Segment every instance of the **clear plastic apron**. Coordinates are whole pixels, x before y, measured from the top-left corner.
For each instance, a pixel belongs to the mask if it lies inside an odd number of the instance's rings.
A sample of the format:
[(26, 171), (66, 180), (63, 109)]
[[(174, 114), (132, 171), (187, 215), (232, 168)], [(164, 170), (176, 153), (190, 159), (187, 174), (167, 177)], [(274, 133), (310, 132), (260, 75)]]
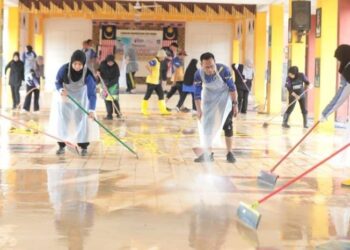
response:
[[(99, 140), (99, 130), (98, 125), (79, 109), (80, 108), (67, 98), (63, 98), (58, 91), (55, 91), (53, 95), (53, 101), (50, 116), (50, 132), (59, 138), (74, 143), (84, 143)], [(68, 94), (76, 100), (87, 110), (89, 109), (87, 93), (87, 87), (84, 81), (88, 67), (85, 66), (82, 78), (78, 82), (73, 82), (69, 77), (70, 84), (64, 84), (64, 88), (67, 90)], [(70, 75), (69, 71), (68, 75)]]
[(217, 72), (213, 82), (208, 83), (205, 81), (204, 72), (200, 69), (200, 73), (202, 80), (203, 84), (202, 97), (202, 118), (199, 124), (199, 131), (201, 146), (207, 149), (213, 146), (213, 143), (219, 142), (220, 136), (221, 131), (229, 113), (232, 109), (232, 105), (229, 92), (229, 89), (227, 85), (223, 80), (219, 73)]

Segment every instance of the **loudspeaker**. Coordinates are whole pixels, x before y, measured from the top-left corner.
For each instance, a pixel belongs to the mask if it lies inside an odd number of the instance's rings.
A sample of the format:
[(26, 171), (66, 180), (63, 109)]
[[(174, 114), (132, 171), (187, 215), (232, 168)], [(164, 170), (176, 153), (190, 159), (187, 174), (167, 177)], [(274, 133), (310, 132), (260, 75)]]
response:
[(292, 29), (295, 30), (301, 30), (306, 31), (310, 30), (311, 22), (311, 2), (309, 1), (293, 1), (292, 4)]

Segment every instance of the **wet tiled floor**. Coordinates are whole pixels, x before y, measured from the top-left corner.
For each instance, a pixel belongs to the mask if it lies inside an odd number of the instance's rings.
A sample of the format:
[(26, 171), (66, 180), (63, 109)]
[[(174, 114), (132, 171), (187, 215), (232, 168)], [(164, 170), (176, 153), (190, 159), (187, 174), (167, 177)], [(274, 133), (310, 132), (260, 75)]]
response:
[[(261, 126), (269, 117), (252, 112), (235, 120), (235, 153), (238, 163), (230, 164), (225, 161), (225, 149), (219, 146), (214, 149), (215, 162), (208, 164), (193, 163), (198, 140), (196, 120), (188, 113), (174, 113), (170, 116), (164, 117), (154, 114), (146, 118), (135, 112), (126, 112), (126, 120), (105, 123), (140, 155), (138, 159), (102, 131), (102, 141), (91, 144), (88, 157), (81, 157), (68, 151), (62, 158), (55, 155), (56, 146), (53, 140), (39, 134), (10, 132), (11, 124), (1, 118), (0, 164), (0, 249), (71, 249), (164, 250), (265, 249), (350, 249), (350, 189), (341, 188), (340, 182), (350, 176), (350, 152), (346, 152), (333, 159), (294, 185), (262, 204), (258, 209), (262, 216), (261, 223), (257, 230), (252, 230), (241, 223), (235, 215), (240, 201), (250, 204), (269, 193), (272, 189), (258, 184), (256, 178), (260, 170), (268, 170), (295, 144), (306, 131), (297, 125), (288, 130), (282, 129), (277, 119), (266, 128)], [(313, 133), (276, 171), (280, 176), (277, 186), (281, 185), (302, 172), (348, 142), (347, 132), (338, 128), (334, 134)], [(48, 120), (48, 113), (44, 112), (34, 118), (27, 115), (4, 113), (22, 121), (33, 120), (45, 130)]]

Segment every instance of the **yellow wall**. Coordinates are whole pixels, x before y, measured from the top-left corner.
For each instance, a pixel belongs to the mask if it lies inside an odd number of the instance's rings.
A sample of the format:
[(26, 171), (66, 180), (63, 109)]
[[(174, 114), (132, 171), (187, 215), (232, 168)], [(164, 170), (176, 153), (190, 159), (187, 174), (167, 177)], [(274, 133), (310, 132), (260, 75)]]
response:
[(43, 55), (44, 51), (44, 45), (43, 41), (44, 37), (44, 31), (43, 33), (44, 28), (43, 27), (44, 23), (43, 21), (43, 17), (39, 15), (40, 16), (36, 16), (36, 17), (38, 21), (38, 32), (34, 34), (34, 49), (38, 56), (39, 55)]
[[(334, 52), (337, 46), (338, 40), (338, 1), (318, 0), (317, 3), (317, 8), (322, 8), (321, 31), (321, 37), (316, 39), (316, 45), (315, 52), (316, 58), (320, 58), (320, 87), (315, 89), (315, 117), (317, 120), (320, 116), (322, 111), (325, 107), (328, 104), (335, 94), (336, 86), (337, 68), (336, 70), (337, 63), (334, 57)], [(325, 131), (329, 132), (334, 130), (334, 113), (328, 118), (328, 122), (321, 124), (320, 131)]]
[(9, 8), (9, 33), (9, 51), (7, 61), (10, 61), (12, 58), (14, 52), (17, 51), (18, 51), (19, 45), (19, 26), (20, 28), (19, 21), (19, 9), (16, 7), (13, 7)]
[(268, 104), (268, 113), (281, 113), (281, 96), (282, 86), (283, 78), (282, 80), (283, 62), (283, 54), (284, 56), (283, 47), (284, 42), (283, 33), (283, 4), (271, 4), (270, 7), (270, 22), (272, 34), (271, 37), (271, 46), (269, 56), (270, 54), (271, 68), (271, 82), (269, 83), (268, 96), (269, 97)]
[(255, 74), (253, 87), (256, 104), (259, 105), (259, 111), (262, 112), (264, 107), (266, 92), (265, 78), (265, 74), (267, 66), (267, 52), (266, 48), (267, 44), (266, 42), (267, 36), (266, 32), (267, 26), (267, 12), (256, 12), (255, 22), (254, 45), (254, 52)]
[[(302, 38), (301, 42), (297, 42), (298, 40), (297, 32), (296, 31), (292, 31), (292, 40), (290, 44), (289, 42), (289, 60), (291, 60), (291, 65), (289, 66), (296, 66), (299, 68), (299, 72), (301, 72), (305, 73), (306, 57), (306, 39), (305, 34)], [(290, 118), (291, 123), (296, 123), (300, 124), (302, 120), (302, 116), (300, 106), (297, 104)], [(292, 4), (293, 0), (290, 0), (289, 16), (291, 19), (292, 15)]]

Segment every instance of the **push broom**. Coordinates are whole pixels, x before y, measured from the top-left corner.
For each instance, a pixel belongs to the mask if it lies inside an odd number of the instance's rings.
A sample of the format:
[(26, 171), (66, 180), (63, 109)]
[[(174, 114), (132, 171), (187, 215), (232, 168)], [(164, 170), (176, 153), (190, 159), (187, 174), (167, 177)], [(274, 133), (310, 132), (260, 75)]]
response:
[[(138, 158), (138, 154), (126, 144), (120, 139), (112, 132), (105, 126), (99, 121), (95, 118), (93, 120), (102, 128), (115, 139), (132, 153)], [(81, 104), (72, 97), (69, 95), (67, 95), (67, 96), (81, 111), (87, 115), (89, 115), (89, 112), (82, 107)]]
[(286, 183), (277, 189), (267, 195), (261, 199), (250, 205), (246, 204), (247, 203), (240, 202), (240, 204), (237, 210), (237, 215), (241, 221), (250, 227), (257, 229), (261, 218), (261, 214), (256, 210), (257, 207), (286, 188), (301, 179), (308, 174), (338, 154), (346, 149), (350, 146), (350, 143), (347, 144), (330, 155), (304, 172), (298, 176), (290, 180)]
[[(269, 122), (270, 122), (276, 118), (277, 117), (281, 115), (279, 114), (275, 116), (274, 116), (268, 120), (263, 123), (263, 127), (266, 128), (269, 126)], [(295, 105), (293, 104), (299, 100), (297, 99), (296, 99), (288, 105), (283, 113), (285, 113), (290, 106)], [(302, 92), (302, 94), (298, 97), (301, 97), (311, 89), (313, 87), (311, 87), (309, 88)]]
[(270, 171), (263, 171), (265, 170), (260, 171), (258, 178), (258, 182), (264, 184), (268, 184), (274, 186), (276, 183), (279, 176), (275, 174), (274, 173), (274, 172), (281, 163), (298, 147), (308, 136), (315, 128), (319, 125), (320, 121), (317, 121), (307, 132), (288, 152), (280, 159)]
[[(63, 142), (71, 149), (75, 152), (80, 155), (79, 148), (77, 144), (73, 143), (72, 143), (68, 141), (63, 140), (44, 131), (37, 129), (34, 130), (38, 132), (51, 138), (57, 140), (55, 141)], [(22, 126), (27, 128), (28, 129), (32, 129), (32, 128), (26, 125), (26, 124), (15, 119), (13, 119), (2, 114), (0, 114), (0, 118), (1, 117), (10, 121), (18, 124)]]

